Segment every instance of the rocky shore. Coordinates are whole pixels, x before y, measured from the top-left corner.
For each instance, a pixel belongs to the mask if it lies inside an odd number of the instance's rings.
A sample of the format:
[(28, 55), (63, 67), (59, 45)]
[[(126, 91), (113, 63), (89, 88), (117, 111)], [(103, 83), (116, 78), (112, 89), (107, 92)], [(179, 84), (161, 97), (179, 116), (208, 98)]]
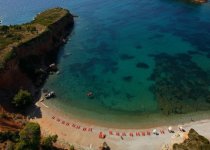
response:
[(207, 0), (195, 0), (192, 2), (199, 3), (205, 3), (209, 1)]

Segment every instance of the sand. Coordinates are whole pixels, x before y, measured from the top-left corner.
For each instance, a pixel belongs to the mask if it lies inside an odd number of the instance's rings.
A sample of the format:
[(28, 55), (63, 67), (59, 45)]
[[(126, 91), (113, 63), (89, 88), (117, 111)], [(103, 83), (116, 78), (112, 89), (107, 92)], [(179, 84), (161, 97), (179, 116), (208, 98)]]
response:
[[(58, 144), (63, 147), (67, 148), (69, 144), (73, 144), (78, 148), (90, 150), (90, 149), (94, 150), (99, 148), (99, 146), (103, 144), (101, 143), (105, 142), (109, 145), (112, 150), (135, 150), (140, 149), (153, 150), (170, 149), (174, 143), (178, 143), (182, 142), (187, 136), (187, 132), (180, 132), (178, 128), (178, 123), (177, 126), (173, 126), (174, 133), (168, 133), (168, 126), (162, 126), (156, 128), (159, 134), (160, 135), (156, 135), (152, 134), (152, 132), (154, 128), (146, 129), (113, 129), (97, 126), (92, 124), (84, 123), (66, 116), (61, 113), (51, 109), (46, 105), (42, 102), (37, 102), (36, 104), (40, 109), (42, 117), (30, 119), (31, 121), (40, 123), (42, 134), (45, 135), (53, 134), (57, 134), (59, 138), (58, 140)], [(189, 129), (193, 128), (200, 134), (210, 139), (210, 120), (206, 119), (208, 120), (204, 120), (193, 122), (187, 123), (182, 125), (185, 130), (189, 132)], [(106, 134), (106, 139), (99, 139), (99, 132)], [(122, 135), (122, 133), (126, 133), (126, 136), (122, 136), (123, 139), (115, 134), (118, 132)], [(159, 130), (164, 130), (166, 134), (161, 134)], [(114, 135), (110, 135), (108, 131), (112, 130)], [(136, 136), (136, 132), (140, 132), (141, 136)], [(142, 132), (145, 132), (146, 136), (142, 136)], [(31, 114), (34, 114), (36, 112), (31, 111)], [(71, 127), (73, 123), (76, 127)], [(87, 131), (82, 131), (84, 127)], [(91, 127), (93, 131), (88, 131)], [(133, 137), (128, 134), (133, 133)], [(148, 130), (151, 134), (147, 135)], [(81, 129), (77, 129), (78, 125)], [(66, 125), (67, 122), (70, 125)]]

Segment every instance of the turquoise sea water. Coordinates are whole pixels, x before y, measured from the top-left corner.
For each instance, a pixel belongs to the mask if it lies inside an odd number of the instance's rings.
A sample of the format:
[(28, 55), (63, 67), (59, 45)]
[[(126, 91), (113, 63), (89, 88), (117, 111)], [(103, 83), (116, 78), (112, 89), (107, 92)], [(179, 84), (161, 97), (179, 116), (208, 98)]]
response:
[[(47, 102), (50, 107), (58, 108), (67, 113), (72, 115), (76, 118), (80, 118), (90, 122), (109, 122), (121, 124), (126, 124), (125, 120), (129, 120), (130, 125), (137, 122), (141, 123), (143, 118), (148, 120), (152, 116), (163, 118), (169, 114), (180, 114), (204, 110), (210, 110), (210, 3), (199, 5), (190, 4), (182, 1), (158, 0), (125, 0), (117, 1), (109, 0), (105, 1), (101, 0), (79, 0), (75, 1), (63, 0), (30, 0), (32, 1), (22, 0), (18, 1), (12, 0), (0, 1), (0, 16), (4, 17), (3, 24), (12, 24), (23, 23), (29, 21), (39, 12), (51, 7), (60, 6), (68, 9), (79, 17), (75, 19), (75, 26), (66, 45), (61, 48), (58, 58), (58, 63), (60, 74), (50, 76), (44, 87), (48, 89), (56, 92), (57, 97)], [(90, 99), (85, 95), (91, 90), (94, 94), (94, 98)], [(152, 121), (157, 122), (160, 120), (151, 118)]]

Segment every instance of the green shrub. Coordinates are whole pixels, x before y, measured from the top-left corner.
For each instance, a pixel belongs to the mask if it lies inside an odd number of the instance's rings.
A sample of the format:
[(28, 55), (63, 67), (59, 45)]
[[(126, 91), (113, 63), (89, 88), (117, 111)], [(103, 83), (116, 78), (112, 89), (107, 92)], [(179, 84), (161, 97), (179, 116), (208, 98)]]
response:
[(70, 145), (70, 146), (69, 150), (75, 150), (74, 145)]
[(0, 70), (4, 69), (5, 65), (4, 66), (4, 62), (0, 61)]
[(13, 132), (7, 131), (9, 132), (0, 132), (0, 143), (1, 143), (8, 140), (15, 142), (19, 139), (19, 137), (18, 132)]
[(14, 34), (12, 38), (14, 41), (20, 41), (22, 38), (23, 37), (19, 34)]
[(5, 62), (9, 61), (10, 60), (15, 57), (16, 54), (14, 50), (9, 51), (11, 52), (6, 53), (6, 55), (4, 57)]
[(48, 136), (43, 138), (41, 144), (44, 149), (49, 150), (53, 148), (53, 142), (54, 144), (57, 140), (58, 136), (56, 135), (52, 135), (54, 136)]
[(20, 138), (19, 142), (16, 145), (16, 150), (22, 150), (26, 149), (35, 150), (39, 149), (41, 134), (40, 127), (38, 123), (34, 123), (30, 122), (28, 123), (27, 123), (25, 127), (21, 130), (19, 134)]
[(0, 120), (1, 118), (6, 119), (8, 117), (7, 114), (3, 113), (0, 113)]
[(27, 149), (27, 144), (23, 141), (18, 142), (15, 146), (15, 150), (23, 150)]
[(12, 34), (8, 34), (7, 33), (6, 38), (11, 38), (15, 36)]
[(21, 30), (23, 28), (19, 25), (14, 25), (13, 28), (17, 30)]
[(34, 31), (38, 31), (37, 30), (35, 26), (28, 25), (26, 28), (28, 32), (32, 32), (33, 34)]
[(16, 106), (14, 107), (21, 108), (22, 108), (30, 104), (31, 104), (31, 103), (33, 99), (31, 93), (28, 92), (28, 91), (20, 89), (16, 95), (14, 97), (12, 103)]
[(4, 25), (2, 26), (0, 26), (0, 30), (5, 33), (8, 32), (9, 28), (8, 26)]

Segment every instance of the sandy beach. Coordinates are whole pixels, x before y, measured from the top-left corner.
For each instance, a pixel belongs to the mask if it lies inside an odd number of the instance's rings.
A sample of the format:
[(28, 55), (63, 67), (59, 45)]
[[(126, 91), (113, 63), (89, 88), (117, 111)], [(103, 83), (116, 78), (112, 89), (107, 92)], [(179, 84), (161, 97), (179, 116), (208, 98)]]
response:
[[(162, 126), (156, 128), (159, 134), (160, 135), (154, 135), (152, 132), (154, 128), (146, 129), (119, 129), (107, 128), (93, 125), (93, 124), (84, 123), (77, 120), (75, 120), (51, 109), (46, 105), (42, 102), (37, 102), (36, 105), (40, 108), (42, 117), (38, 118), (34, 118), (30, 120), (36, 122), (40, 124), (43, 135), (53, 134), (57, 134), (59, 138), (58, 142), (62, 147), (67, 147), (67, 143), (75, 145), (77, 148), (86, 149), (94, 149), (92, 150), (98, 149), (101, 144), (105, 142), (109, 145), (111, 149), (116, 150), (120, 149), (121, 150), (128, 150), (145, 149), (150, 150), (171, 149), (171, 147), (174, 143), (178, 143), (183, 141), (187, 136), (187, 132), (180, 132), (178, 126), (172, 126), (175, 133), (170, 133), (166, 130), (168, 130), (168, 126)], [(182, 124), (183, 128), (187, 131), (192, 128), (193, 128), (200, 134), (210, 139), (210, 120), (204, 120), (184, 124)], [(99, 133), (101, 132), (107, 136), (103, 139), (99, 139)], [(112, 133), (109, 132), (112, 131)]]

